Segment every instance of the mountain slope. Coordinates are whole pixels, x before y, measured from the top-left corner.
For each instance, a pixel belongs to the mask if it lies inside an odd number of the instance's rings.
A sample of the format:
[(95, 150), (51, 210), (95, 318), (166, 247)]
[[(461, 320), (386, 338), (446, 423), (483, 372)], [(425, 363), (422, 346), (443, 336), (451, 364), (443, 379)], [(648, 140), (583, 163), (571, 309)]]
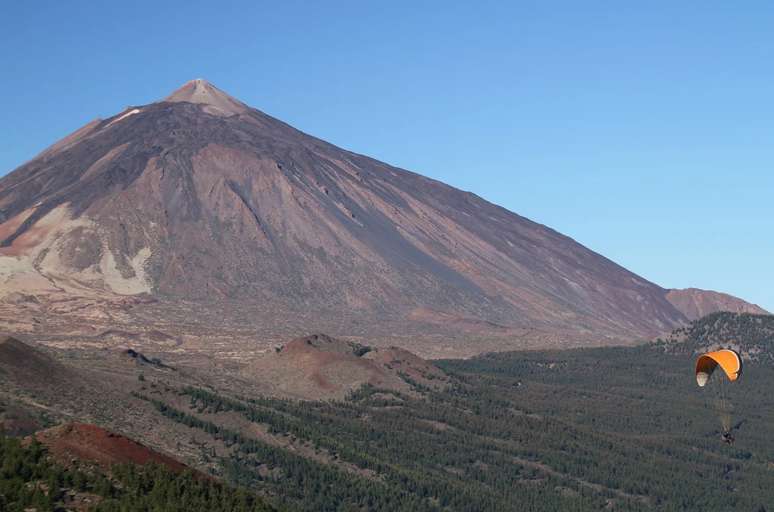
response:
[(92, 122), (0, 180), (0, 277), (4, 292), (105, 296), (151, 294), (163, 299), (213, 304), (225, 301), (245, 305), (260, 304), (268, 319), (278, 311), (301, 311), (312, 320), (361, 314), (373, 326), (386, 317), (404, 318), (424, 332), (438, 331), (434, 318), (456, 318), (485, 332), (506, 328), (561, 333), (562, 339), (631, 339), (666, 332), (687, 320), (666, 298), (666, 290), (643, 279), (555, 231), (517, 215), (471, 194), (328, 144), (249, 107), (202, 80), (194, 80), (160, 102), (131, 108), (109, 119)]
[(690, 320), (695, 320), (715, 312), (723, 312), (761, 314), (768, 314), (768, 312), (757, 305), (745, 301), (727, 294), (694, 288), (674, 289), (668, 291), (666, 296), (669, 301)]

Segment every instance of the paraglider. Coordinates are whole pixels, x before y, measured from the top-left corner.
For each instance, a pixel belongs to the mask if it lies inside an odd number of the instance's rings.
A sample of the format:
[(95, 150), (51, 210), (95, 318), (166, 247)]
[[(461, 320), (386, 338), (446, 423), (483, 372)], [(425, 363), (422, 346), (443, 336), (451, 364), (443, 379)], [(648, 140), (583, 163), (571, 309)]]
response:
[[(732, 428), (731, 419), (732, 405), (727, 397), (727, 385), (738, 380), (742, 372), (742, 360), (739, 353), (730, 349), (723, 349), (700, 355), (696, 362), (695, 376), (698, 386), (703, 388), (709, 384), (714, 387), (716, 408), (720, 417), (722, 427), (721, 440), (725, 443), (731, 445), (736, 441), (732, 433), (744, 422), (739, 423)], [(723, 371), (715, 373), (718, 367)]]
[(741, 357), (736, 351), (729, 349), (722, 349), (701, 355), (697, 360), (696, 365), (696, 377), (697, 383), (700, 387), (704, 387), (715, 370), (719, 366), (723, 369), (729, 381), (736, 381), (740, 376), (742, 369), (742, 362)]
[(734, 443), (735, 439), (731, 432), (738, 430), (745, 421), (746, 420), (742, 420), (735, 425), (729, 430), (721, 433), (721, 440), (726, 443), (730, 445)]

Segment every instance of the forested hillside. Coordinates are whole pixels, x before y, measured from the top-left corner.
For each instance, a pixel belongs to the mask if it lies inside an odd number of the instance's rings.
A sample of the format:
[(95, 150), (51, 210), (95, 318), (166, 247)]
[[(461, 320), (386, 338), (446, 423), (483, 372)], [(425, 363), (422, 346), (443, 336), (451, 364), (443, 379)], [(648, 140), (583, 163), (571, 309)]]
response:
[[(770, 485), (774, 460), (774, 410), (770, 390), (774, 384), (774, 370), (766, 365), (749, 365), (739, 387), (744, 389), (736, 404), (736, 413), (747, 422), (733, 447), (723, 444), (718, 437), (718, 420), (694, 381), (692, 354), (666, 354), (656, 345), (638, 347), (499, 354), (470, 359), (439, 362), (456, 383), (448, 390), (424, 390), (427, 400), (366, 387), (344, 402), (298, 402), (252, 397), (226, 397), (206, 389), (150, 387), (141, 395), (163, 416), (208, 437), (201, 450), (219, 464), (226, 479), (278, 496), (296, 510), (532, 510), (536, 511), (597, 510), (606, 506), (618, 510), (753, 510), (774, 502), (774, 490)], [(288, 441), (282, 445), (262, 434), (278, 435)]]
[(268, 512), (274, 509), (252, 493), (242, 489), (234, 489), (213, 481), (195, 477), (191, 472), (178, 474), (160, 465), (137, 466), (131, 465), (114, 466), (108, 474), (98, 471), (96, 467), (79, 468), (71, 465), (66, 467), (52, 460), (43, 445), (35, 441), (23, 443), (18, 439), (5, 437), (0, 432), (0, 510), (11, 512), (33, 511), (40, 512), (66, 510), (90, 510), (96, 512), (135, 512), (156, 510), (188, 512), (197, 511), (250, 512)]
[(774, 315), (740, 314), (723, 312), (708, 315), (692, 322), (687, 326), (676, 330), (665, 340), (659, 340), (659, 344), (665, 346), (669, 351), (677, 353), (694, 353), (706, 351), (721, 347), (733, 348), (742, 353), (746, 360), (750, 360), (769, 363), (774, 362)]

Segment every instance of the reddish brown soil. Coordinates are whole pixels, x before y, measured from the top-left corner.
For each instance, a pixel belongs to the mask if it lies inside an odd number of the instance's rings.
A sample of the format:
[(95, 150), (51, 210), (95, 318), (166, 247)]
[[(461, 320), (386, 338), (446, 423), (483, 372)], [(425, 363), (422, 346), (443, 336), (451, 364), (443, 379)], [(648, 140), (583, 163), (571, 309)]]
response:
[(386, 385), (390, 380), (383, 370), (368, 360), (355, 355), (350, 344), (321, 334), (297, 339), (290, 342), (284, 347), (280, 355), (288, 364), (302, 371), (308, 379), (323, 390), (330, 392), (352, 387), (354, 382), (362, 381), (375, 385)]
[(393, 347), (383, 349), (379, 348), (368, 350), (346, 341), (335, 339), (323, 334), (317, 334), (289, 341), (279, 352), (260, 359), (251, 365), (248, 374), (250, 378), (271, 389), (270, 393), (298, 398), (313, 399), (341, 398), (365, 384), (401, 392), (411, 392), (411, 386), (403, 377), (407, 376), (419, 383), (429, 386), (444, 385), (448, 380), (445, 374), (438, 368), (412, 353), (405, 350)]
[(71, 423), (42, 431), (35, 434), (36, 438), (49, 449), (52, 455), (61, 462), (67, 464), (74, 459), (89, 463), (93, 463), (105, 468), (118, 464), (141, 464), (155, 463), (163, 465), (176, 472), (181, 472), (188, 469), (186, 465), (168, 456), (155, 451), (131, 439), (111, 432), (91, 424)]

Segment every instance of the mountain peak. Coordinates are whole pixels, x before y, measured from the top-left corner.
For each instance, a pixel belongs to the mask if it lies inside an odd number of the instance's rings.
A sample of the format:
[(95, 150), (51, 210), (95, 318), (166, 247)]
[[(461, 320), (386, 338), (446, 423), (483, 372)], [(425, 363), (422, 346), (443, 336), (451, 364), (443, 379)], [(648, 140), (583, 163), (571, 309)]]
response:
[(211, 114), (225, 116), (240, 114), (245, 112), (249, 109), (245, 104), (234, 98), (207, 81), (200, 78), (199, 78), (187, 82), (163, 100), (169, 102), (186, 102), (204, 105), (205, 111)]

